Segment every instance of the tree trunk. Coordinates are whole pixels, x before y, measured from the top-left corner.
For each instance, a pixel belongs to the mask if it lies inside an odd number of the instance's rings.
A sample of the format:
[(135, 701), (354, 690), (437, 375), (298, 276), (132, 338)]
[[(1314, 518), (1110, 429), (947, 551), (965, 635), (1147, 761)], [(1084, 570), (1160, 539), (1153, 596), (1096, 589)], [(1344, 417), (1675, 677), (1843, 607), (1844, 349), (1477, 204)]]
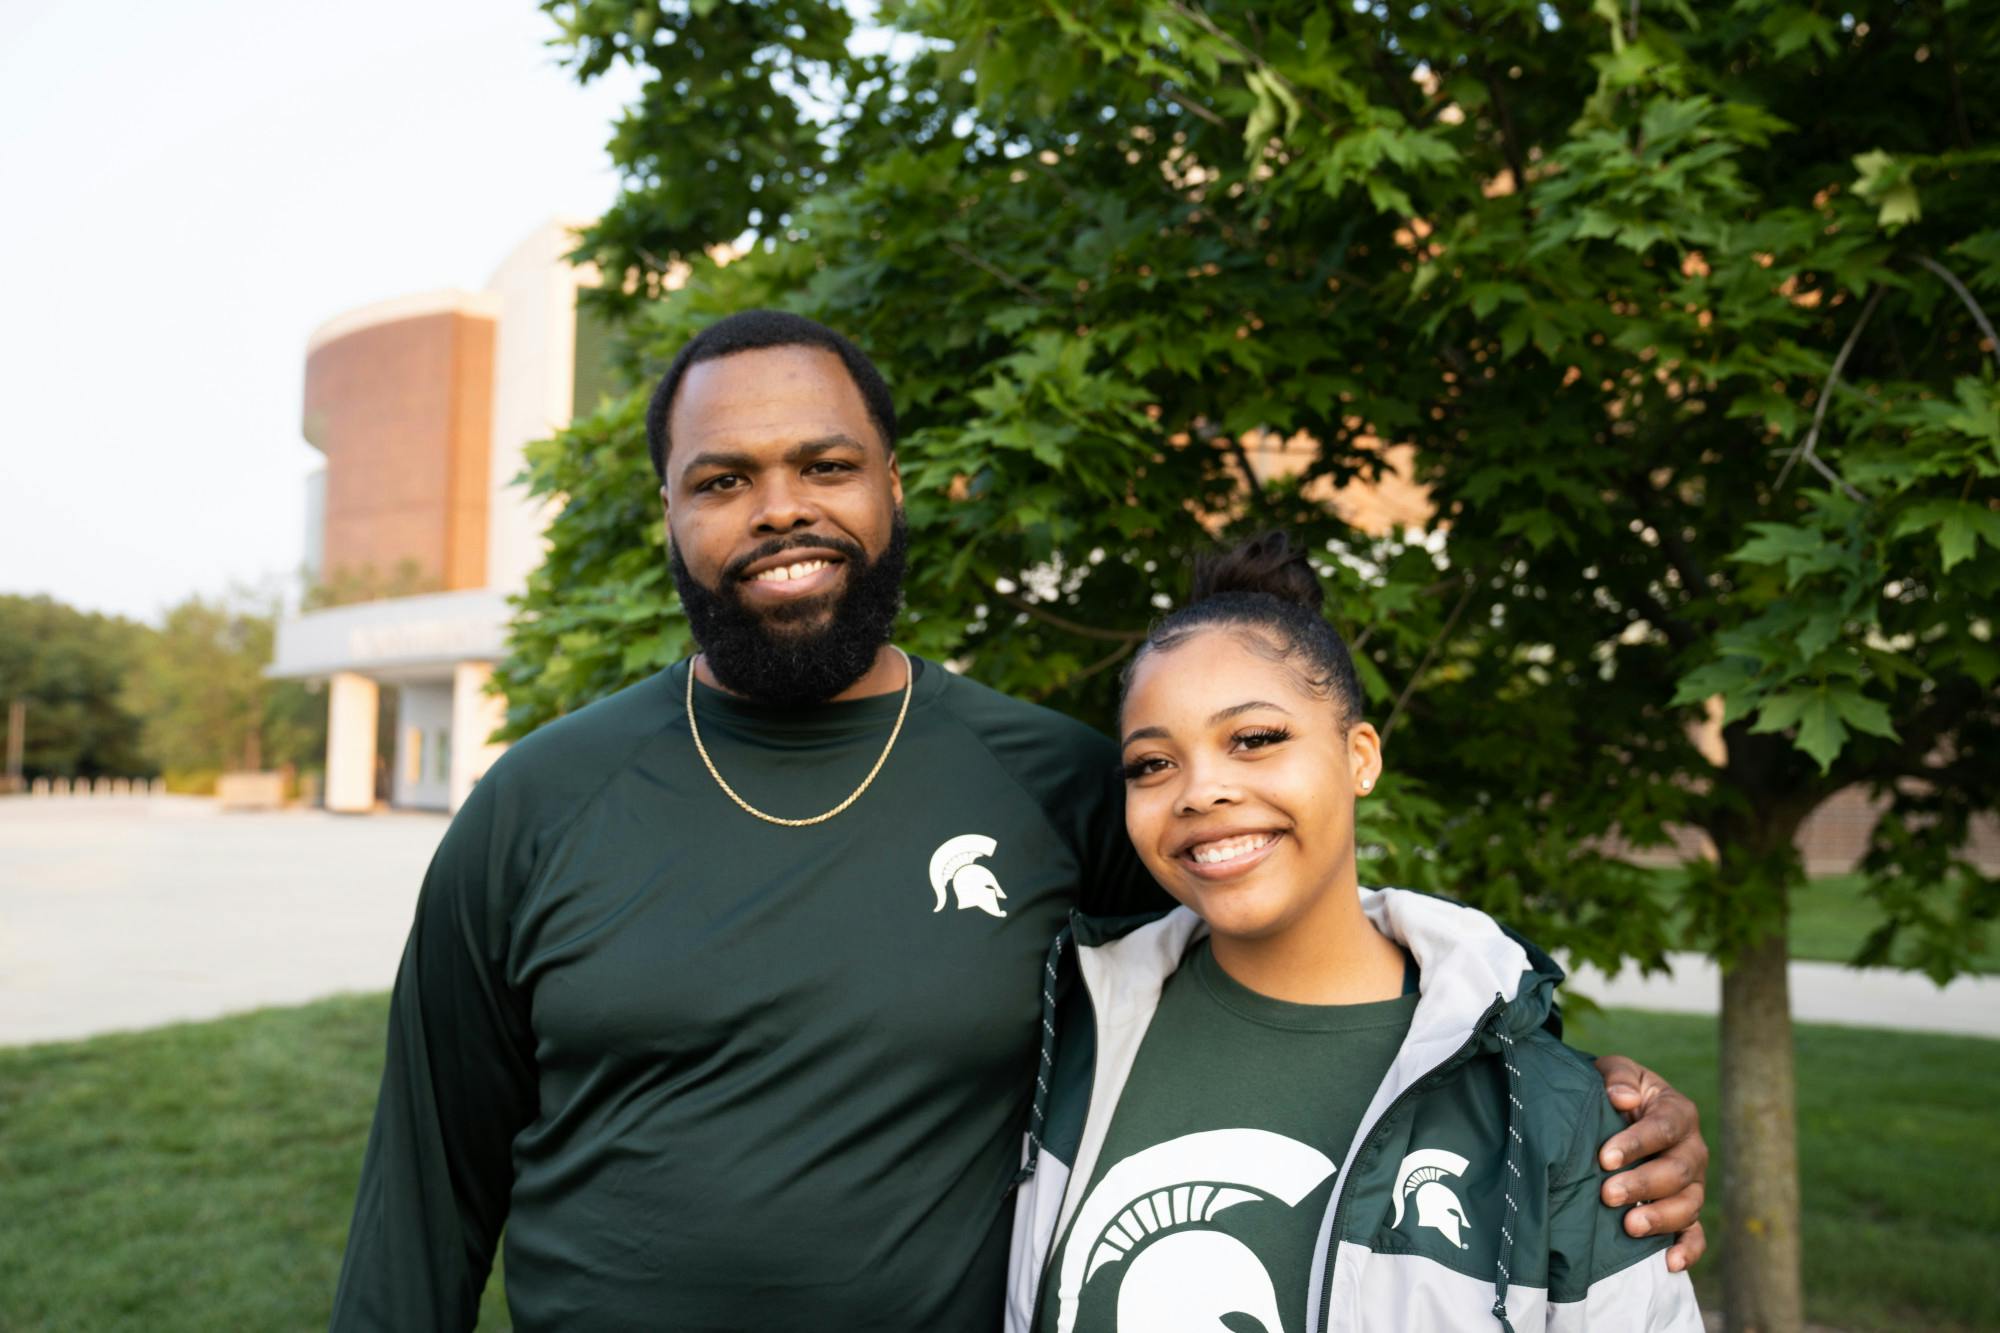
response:
[(1803, 1323), (1796, 1140), (1794, 1049), (1788, 985), (1788, 930), (1782, 921), (1775, 931), (1742, 952), (1724, 972), (1721, 1019), (1721, 1127), (1725, 1151), (1726, 1194), (1722, 1254), (1727, 1327), (1731, 1333), (1800, 1333)]

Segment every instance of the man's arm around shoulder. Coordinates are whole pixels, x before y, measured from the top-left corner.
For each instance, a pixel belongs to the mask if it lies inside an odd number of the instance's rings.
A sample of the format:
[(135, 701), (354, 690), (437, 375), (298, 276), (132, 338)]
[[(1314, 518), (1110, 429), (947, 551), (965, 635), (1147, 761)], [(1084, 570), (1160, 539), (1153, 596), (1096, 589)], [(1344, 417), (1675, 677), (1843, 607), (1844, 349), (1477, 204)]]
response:
[(1686, 1272), (1670, 1270), (1666, 1259), (1670, 1237), (1633, 1237), (1618, 1211), (1601, 1206), (1599, 1193), (1607, 1174), (1597, 1159), (1597, 1146), (1624, 1126), (1624, 1117), (1602, 1093), (1593, 1088), (1578, 1107), (1576, 1132), (1551, 1184), (1548, 1329), (1572, 1333), (1603, 1329), (1645, 1333), (1701, 1333), (1703, 1325), (1691, 1282)]

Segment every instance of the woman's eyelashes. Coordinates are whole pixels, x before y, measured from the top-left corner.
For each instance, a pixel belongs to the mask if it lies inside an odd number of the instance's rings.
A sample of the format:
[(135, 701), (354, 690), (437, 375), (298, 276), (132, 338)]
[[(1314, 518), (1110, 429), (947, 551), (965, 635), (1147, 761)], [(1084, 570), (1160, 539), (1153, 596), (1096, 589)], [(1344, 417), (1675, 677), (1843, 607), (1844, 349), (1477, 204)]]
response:
[(1136, 781), (1160, 771), (1166, 766), (1167, 761), (1160, 757), (1144, 757), (1123, 763), (1118, 771), (1122, 779), (1128, 783)]
[[(1228, 749), (1233, 753), (1256, 751), (1275, 746), (1291, 739), (1293, 732), (1279, 725), (1246, 729), (1233, 733), (1228, 740)], [(1139, 781), (1164, 771), (1171, 766), (1171, 761), (1164, 756), (1150, 755), (1136, 758), (1121, 764), (1118, 770), (1119, 776), (1128, 783)]]

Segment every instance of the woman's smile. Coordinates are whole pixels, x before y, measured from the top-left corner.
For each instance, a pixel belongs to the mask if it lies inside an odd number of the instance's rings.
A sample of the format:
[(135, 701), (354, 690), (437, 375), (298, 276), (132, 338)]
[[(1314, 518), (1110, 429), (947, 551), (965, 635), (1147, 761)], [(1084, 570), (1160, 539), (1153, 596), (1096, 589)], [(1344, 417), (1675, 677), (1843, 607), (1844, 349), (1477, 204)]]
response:
[(1176, 858), (1192, 873), (1210, 881), (1236, 878), (1261, 864), (1276, 847), (1283, 835), (1279, 830), (1265, 829), (1247, 832), (1224, 830), (1199, 836), (1181, 849)]

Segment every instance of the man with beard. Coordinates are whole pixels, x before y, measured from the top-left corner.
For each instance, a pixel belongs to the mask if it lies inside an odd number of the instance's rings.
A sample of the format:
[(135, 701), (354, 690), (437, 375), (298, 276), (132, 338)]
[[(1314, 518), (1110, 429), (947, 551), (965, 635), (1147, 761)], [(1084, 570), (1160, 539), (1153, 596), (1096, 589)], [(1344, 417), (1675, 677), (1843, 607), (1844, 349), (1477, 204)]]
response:
[[(335, 1330), (470, 1328), (503, 1224), (509, 1302), (517, 1330), (992, 1330), (1000, 1322), (1010, 1220), (1003, 1205), (1019, 1159), (1038, 1050), (1047, 949), (1073, 907), (1109, 915), (1167, 905), (1126, 845), (1112, 744), (1069, 718), (1000, 695), (890, 645), (906, 551), (892, 401), (876, 369), (843, 337), (798, 316), (755, 311), (720, 320), (684, 347), (657, 389), (647, 421), (679, 590), (701, 653), (526, 738), (489, 771), (451, 826), (426, 877), (391, 1006), (388, 1058), (333, 1316)], [(1681, 1259), (1697, 1258), (1703, 1147), (1690, 1103), (1629, 1061), (1612, 1060), (1606, 1074), (1646, 1116), (1607, 1145), (1629, 1159), (1670, 1151), (1610, 1183), (1642, 1231), (1684, 1228)]]

